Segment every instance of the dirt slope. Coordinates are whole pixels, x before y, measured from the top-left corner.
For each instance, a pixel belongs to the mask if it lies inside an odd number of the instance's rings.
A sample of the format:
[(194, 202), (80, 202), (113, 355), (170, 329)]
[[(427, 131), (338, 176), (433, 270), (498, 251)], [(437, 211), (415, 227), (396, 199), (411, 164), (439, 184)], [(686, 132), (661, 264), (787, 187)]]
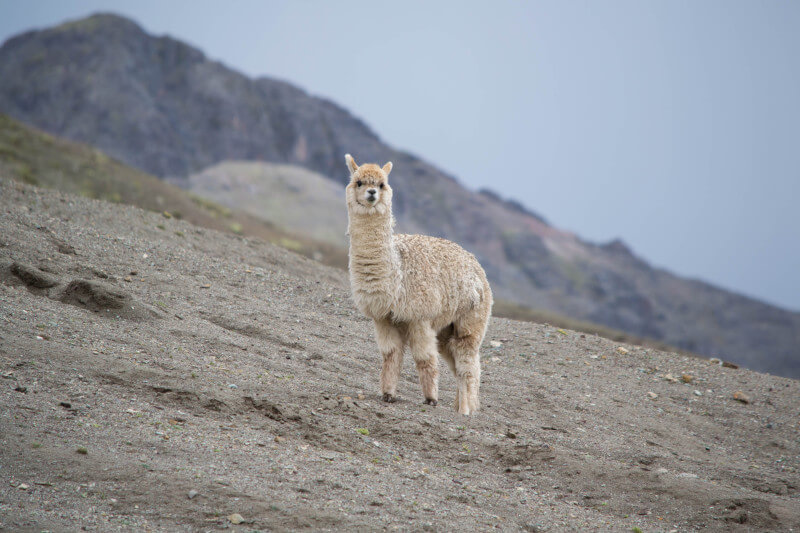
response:
[[(409, 360), (405, 365), (398, 404), (382, 404), (378, 394), (379, 363), (369, 323), (351, 307), (345, 274), (268, 244), (196, 227), (149, 212), (0, 180), (0, 529), (17, 530), (261, 530), (460, 530), (597, 531), (782, 530), (800, 529), (799, 382), (716, 365), (700, 360), (628, 346), (624, 355), (612, 341), (545, 326), (493, 319), (483, 352), (482, 412), (467, 419), (451, 411), (455, 383), (443, 368), (440, 406), (425, 408)], [(749, 404), (732, 399), (737, 390), (749, 397)]]

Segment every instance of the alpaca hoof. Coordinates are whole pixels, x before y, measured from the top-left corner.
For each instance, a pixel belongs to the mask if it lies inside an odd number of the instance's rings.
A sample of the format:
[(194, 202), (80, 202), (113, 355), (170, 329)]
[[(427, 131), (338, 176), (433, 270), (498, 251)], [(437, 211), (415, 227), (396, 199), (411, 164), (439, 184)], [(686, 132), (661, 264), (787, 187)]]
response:
[(434, 406), (434, 407), (438, 405), (438, 401), (435, 399), (426, 398), (425, 403), (425, 404), (429, 405)]
[(390, 403), (394, 403), (396, 401), (396, 397), (393, 395), (388, 393), (384, 393), (382, 398), (384, 402)]

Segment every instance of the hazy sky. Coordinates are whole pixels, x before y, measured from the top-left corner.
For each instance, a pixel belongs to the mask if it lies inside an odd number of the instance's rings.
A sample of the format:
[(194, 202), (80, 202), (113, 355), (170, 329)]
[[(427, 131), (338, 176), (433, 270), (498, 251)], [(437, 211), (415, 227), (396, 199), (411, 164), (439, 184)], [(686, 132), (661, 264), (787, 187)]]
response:
[(249, 75), (281, 78), (341, 104), (370, 125), (388, 144), (416, 153), (475, 189), (486, 186), (525, 204), (555, 225), (596, 243), (621, 237), (636, 253), (654, 265), (800, 311), (800, 57), (800, 1), (522, 2), (442, 2), (202, 1), (0, 0), (0, 39), (100, 11), (111, 11), (133, 18), (152, 34), (167, 34), (199, 47), (209, 56)]

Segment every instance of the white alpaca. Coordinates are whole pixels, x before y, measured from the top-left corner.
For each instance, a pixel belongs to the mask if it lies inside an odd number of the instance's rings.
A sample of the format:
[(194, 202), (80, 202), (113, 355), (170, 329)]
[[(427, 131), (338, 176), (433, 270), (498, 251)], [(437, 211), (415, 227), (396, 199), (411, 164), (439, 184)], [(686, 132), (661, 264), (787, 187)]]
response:
[(405, 346), (409, 347), (416, 365), (426, 404), (436, 405), (438, 401), (438, 354), (446, 360), (457, 380), (455, 407), (460, 414), (474, 413), (479, 407), (480, 366), (479, 351), (491, 313), (492, 293), (484, 272), (475, 257), (453, 242), (428, 236), (393, 234), (394, 219), (391, 211), (392, 191), (387, 180), (393, 164), (388, 163), (382, 167), (372, 164), (357, 165), (348, 153), (345, 158), (352, 177), (346, 189), (350, 235), (349, 269), (353, 297), (358, 309), (374, 320), (377, 342), (383, 357), (381, 384), (384, 401), (394, 402)]

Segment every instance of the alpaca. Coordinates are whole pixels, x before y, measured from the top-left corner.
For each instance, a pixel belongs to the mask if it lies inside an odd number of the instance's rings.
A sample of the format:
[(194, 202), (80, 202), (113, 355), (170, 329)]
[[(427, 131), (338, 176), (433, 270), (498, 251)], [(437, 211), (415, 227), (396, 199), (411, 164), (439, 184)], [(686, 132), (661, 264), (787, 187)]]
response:
[(383, 357), (380, 381), (384, 402), (394, 402), (405, 346), (409, 347), (417, 369), (425, 403), (435, 406), (438, 402), (439, 354), (447, 362), (457, 381), (455, 410), (468, 416), (479, 408), (480, 365), (479, 349), (485, 334), (493, 302), (492, 293), (484, 271), (474, 256), (453, 242), (428, 236), (393, 233), (392, 191), (387, 179), (392, 167), (391, 161), (382, 167), (374, 164), (357, 165), (349, 153), (345, 158), (351, 176), (346, 189), (350, 237), (349, 270), (353, 298), (359, 310), (374, 321), (377, 343)]

